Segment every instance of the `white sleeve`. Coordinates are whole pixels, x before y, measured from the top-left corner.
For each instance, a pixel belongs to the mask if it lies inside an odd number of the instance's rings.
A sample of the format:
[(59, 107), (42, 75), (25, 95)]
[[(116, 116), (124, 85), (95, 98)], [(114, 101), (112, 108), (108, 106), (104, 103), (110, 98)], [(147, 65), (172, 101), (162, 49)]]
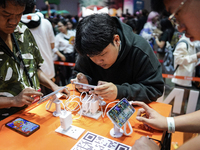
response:
[(60, 39), (59, 35), (60, 34), (56, 35), (55, 40), (55, 45), (53, 51), (54, 53), (59, 50), (59, 37)]
[(186, 43), (182, 42), (180, 43), (176, 46), (176, 48), (173, 54), (174, 56), (174, 60), (175, 64), (183, 65), (187, 65), (191, 63), (197, 62), (197, 55), (195, 54), (189, 55), (187, 48), (187, 47)]
[(53, 28), (51, 24), (48, 20), (46, 20), (48, 25), (47, 28), (48, 26), (48, 35), (50, 42), (51, 43), (55, 43), (55, 36), (53, 30)]

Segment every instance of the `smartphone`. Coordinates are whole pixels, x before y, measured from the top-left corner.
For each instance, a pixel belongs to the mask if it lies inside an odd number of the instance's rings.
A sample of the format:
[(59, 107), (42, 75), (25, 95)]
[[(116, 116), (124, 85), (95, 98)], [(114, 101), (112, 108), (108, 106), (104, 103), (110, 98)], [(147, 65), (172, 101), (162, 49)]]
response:
[(14, 119), (5, 124), (5, 126), (25, 136), (29, 136), (30, 135), (39, 129), (40, 127), (39, 125), (34, 123), (22, 118), (18, 117)]
[(74, 84), (82, 85), (83, 87), (83, 89), (94, 89), (96, 86), (82, 83), (78, 82), (74, 82)]
[(63, 95), (58, 93), (65, 88), (68, 88), (65, 86), (61, 88), (43, 97), (37, 102), (39, 104), (47, 100), (50, 100), (55, 99), (55, 95), (58, 94), (57, 97), (59, 95), (61, 97)]
[(115, 125), (119, 128), (121, 128), (128, 120), (133, 114), (135, 111), (135, 110), (131, 104), (130, 106), (130, 104), (126, 98), (121, 99), (115, 106), (113, 106), (107, 113), (107, 115)]
[[(40, 96), (32, 95), (33, 96), (30, 96), (34, 98), (34, 102), (33, 100), (32, 104), (38, 102), (39, 101), (41, 97)], [(36, 90), (39, 92), (41, 92), (41, 89)]]

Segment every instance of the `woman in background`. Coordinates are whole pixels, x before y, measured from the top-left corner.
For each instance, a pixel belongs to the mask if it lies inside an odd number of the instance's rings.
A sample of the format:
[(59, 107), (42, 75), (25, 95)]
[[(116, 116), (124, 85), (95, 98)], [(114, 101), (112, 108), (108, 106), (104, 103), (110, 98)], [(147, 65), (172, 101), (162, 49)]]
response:
[(67, 25), (68, 32), (69, 31), (71, 31), (76, 33), (76, 30), (74, 22), (70, 19), (66, 19)]
[(158, 55), (159, 59), (163, 59), (165, 54), (165, 47), (167, 46), (171, 46), (168, 44), (170, 44), (174, 31), (175, 30), (173, 26), (169, 20), (167, 19), (169, 18), (164, 18), (160, 20), (160, 24), (162, 33), (159, 38), (156, 34), (155, 37), (155, 41), (158, 47), (157, 51), (159, 56)]
[[(75, 61), (74, 43), (75, 37), (75, 32), (71, 31), (70, 31), (66, 28), (68, 28), (67, 22), (63, 19), (59, 21), (58, 22), (57, 27), (58, 25), (58, 31), (59, 29), (60, 33), (56, 35), (55, 42), (55, 46), (54, 51), (60, 51), (60, 52), (62, 55), (58, 57), (58, 61), (72, 62), (73, 64)], [(61, 82), (63, 86), (69, 83), (69, 80), (71, 76), (72, 72), (72, 68), (68, 66), (59, 66), (59, 74)], [(63, 56), (64, 54), (64, 58)]]
[(154, 48), (154, 37), (153, 33), (155, 29), (156, 31), (158, 23), (159, 15), (157, 12), (151, 11), (148, 16), (147, 21), (144, 26), (140, 33), (141, 36), (148, 41), (152, 48)]

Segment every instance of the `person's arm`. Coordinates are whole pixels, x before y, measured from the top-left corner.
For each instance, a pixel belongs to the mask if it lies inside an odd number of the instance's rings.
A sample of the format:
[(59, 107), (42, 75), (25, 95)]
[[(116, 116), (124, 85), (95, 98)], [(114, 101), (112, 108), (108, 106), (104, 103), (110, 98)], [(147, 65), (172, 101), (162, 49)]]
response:
[(159, 41), (158, 37), (156, 36), (155, 40), (157, 45), (158, 45), (158, 47), (162, 49), (165, 45), (166, 42), (164, 41)]
[(175, 117), (174, 116), (175, 126), (175, 130), (177, 131), (186, 132), (199, 133), (200, 131), (200, 110), (197, 111), (192, 113), (191, 113)]
[[(54, 83), (54, 82), (47, 78), (43, 72), (42, 72), (39, 68), (37, 72), (38, 74), (39, 80), (41, 84), (50, 89), (53, 91), (55, 91), (61, 88), (62, 87), (60, 87)], [(66, 98), (69, 97), (70, 93), (69, 92), (65, 87), (63, 90), (64, 91), (60, 91), (66, 93), (67, 94)]]
[(51, 43), (51, 49), (54, 49), (55, 45), (55, 43)]
[(46, 27), (48, 28), (48, 39), (51, 46), (52, 51), (53, 50), (55, 46), (55, 37), (52, 24), (51, 23), (48, 19), (45, 19), (46, 23)]
[(188, 149), (195, 150), (199, 150), (200, 146), (200, 141), (199, 143), (200, 139), (200, 136), (196, 136), (198, 137), (195, 137), (189, 140), (177, 149), (178, 150), (190, 150)]
[[(167, 119), (167, 118), (161, 115), (153, 109), (151, 108), (146, 104), (142, 102), (132, 102), (133, 105), (137, 105), (143, 107), (138, 110), (138, 111), (136, 119), (139, 121), (144, 123), (155, 129), (164, 130), (168, 130)], [(191, 132), (196, 133), (200, 132), (200, 110), (197, 111), (192, 113), (174, 117), (175, 127), (175, 131), (187, 132)]]
[(197, 58), (200, 58), (200, 52), (197, 53)]
[(54, 52), (59, 56), (57, 57), (61, 57), (60, 58), (64, 63), (66, 61), (66, 57), (59, 51)]
[(149, 29), (143, 29), (140, 34), (145, 40), (149, 40), (153, 37), (152, 33), (148, 33), (148, 31), (145, 31)]
[[(147, 137), (143, 136), (140, 139), (136, 140), (134, 145), (132, 146), (132, 150), (158, 150), (160, 149), (158, 145), (153, 141)], [(190, 150), (188, 149), (195, 150), (199, 150), (200, 144), (200, 136), (196, 136), (198, 137), (195, 137), (189, 140), (177, 149), (178, 150)]]
[(41, 84), (50, 89), (54, 91), (57, 89), (58, 89), (58, 85), (57, 85), (52, 81), (46, 77), (44, 73), (43, 74), (42, 70), (38, 69), (37, 72), (39, 78), (40, 84)]
[(150, 23), (145, 23), (144, 27), (143, 28), (140, 33), (140, 34), (144, 39), (148, 41), (149, 40), (152, 38), (153, 38), (153, 34), (150, 28), (151, 28), (151, 27)]
[[(54, 52), (59, 56), (57, 57), (61, 57), (60, 58), (64, 63), (66, 61), (66, 57), (61, 53), (58, 51)], [(55, 43), (51, 43), (51, 49), (54, 49), (55, 47)]]
[(64, 63), (66, 61), (66, 57), (59, 51), (59, 38), (60, 38), (58, 34), (55, 39), (55, 42), (53, 52), (58, 55), (58, 56)]
[(159, 146), (152, 140), (147, 137), (143, 136), (139, 139), (137, 140), (136, 140), (134, 145), (132, 146), (132, 150), (160, 150)]

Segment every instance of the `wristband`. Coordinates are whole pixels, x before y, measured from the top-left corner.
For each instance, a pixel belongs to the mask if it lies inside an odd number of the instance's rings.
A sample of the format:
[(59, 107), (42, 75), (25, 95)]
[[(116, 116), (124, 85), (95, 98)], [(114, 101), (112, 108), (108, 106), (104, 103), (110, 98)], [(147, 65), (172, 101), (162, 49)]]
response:
[(175, 131), (175, 122), (173, 117), (167, 117), (168, 131), (168, 133), (174, 133)]

